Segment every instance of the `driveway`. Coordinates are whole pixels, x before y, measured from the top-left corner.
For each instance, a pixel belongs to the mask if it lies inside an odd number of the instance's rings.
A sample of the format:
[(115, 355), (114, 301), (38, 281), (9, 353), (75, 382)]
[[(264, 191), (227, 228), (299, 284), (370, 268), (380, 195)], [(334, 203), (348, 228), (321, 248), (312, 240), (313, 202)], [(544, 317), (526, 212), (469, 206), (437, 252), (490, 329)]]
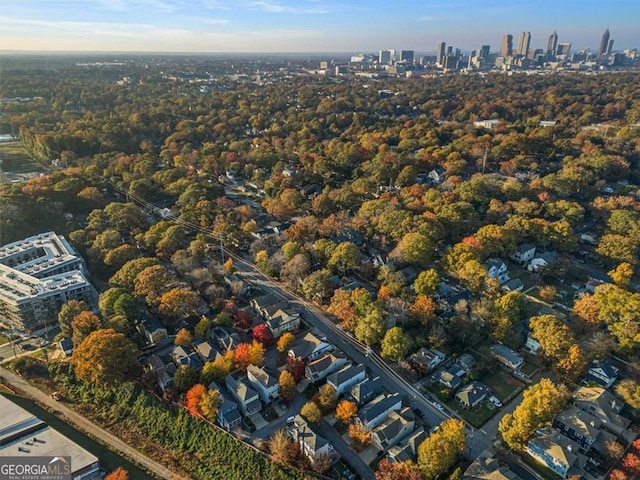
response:
[(260, 412), (257, 412), (249, 416), (250, 419), (254, 425), (256, 429), (256, 431), (261, 429), (268, 425), (268, 423), (261, 414)]

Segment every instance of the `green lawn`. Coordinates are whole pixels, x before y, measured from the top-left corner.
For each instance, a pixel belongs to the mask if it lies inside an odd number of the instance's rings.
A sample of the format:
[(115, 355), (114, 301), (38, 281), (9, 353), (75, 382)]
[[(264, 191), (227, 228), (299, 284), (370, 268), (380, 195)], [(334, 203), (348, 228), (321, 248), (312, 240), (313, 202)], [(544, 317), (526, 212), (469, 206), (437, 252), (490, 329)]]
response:
[(494, 395), (502, 402), (504, 403), (517, 395), (522, 389), (522, 383), (503, 370), (499, 370), (490, 375), (484, 377), (480, 380), (494, 391)]
[[(459, 414), (462, 417), (472, 425), (477, 428), (480, 428), (486, 422), (496, 413), (496, 409), (490, 409), (486, 406), (486, 402), (483, 402), (480, 406), (473, 409), (466, 410), (458, 408), (455, 409)], [(450, 404), (448, 405), (452, 408), (454, 408), (454, 405)]]
[(0, 345), (3, 345), (9, 342), (11, 340), (8, 337), (2, 334), (0, 334)]
[(104, 469), (111, 471), (118, 467), (122, 467), (128, 471), (130, 480), (142, 480), (156, 477), (140, 469), (130, 462), (116, 453), (77, 430), (48, 411), (42, 408), (31, 400), (20, 396), (5, 392), (0, 393), (34, 415), (41, 419), (53, 428), (91, 453), (99, 458), (100, 463)]
[(29, 154), (19, 141), (17, 141), (0, 143), (0, 157), (3, 159), (2, 168), (5, 172), (18, 173), (22, 173), (34, 171), (40, 171), (44, 170), (42, 165), (33, 160)]
[(561, 480), (562, 477), (547, 467), (542, 464), (525, 452), (520, 452), (520, 455), (524, 462), (543, 477), (548, 480)]

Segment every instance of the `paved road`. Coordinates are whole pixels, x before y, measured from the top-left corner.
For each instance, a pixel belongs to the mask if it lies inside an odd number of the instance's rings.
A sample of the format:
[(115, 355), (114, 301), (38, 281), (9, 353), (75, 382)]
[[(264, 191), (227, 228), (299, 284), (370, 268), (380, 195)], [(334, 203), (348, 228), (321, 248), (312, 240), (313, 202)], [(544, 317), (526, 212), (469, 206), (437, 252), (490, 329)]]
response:
[[(400, 392), (411, 408), (420, 408), (425, 415), (425, 421), (434, 426), (449, 418), (454, 417), (460, 418), (454, 411), (441, 411), (434, 406), (431, 400), (400, 376), (383, 360), (374, 352), (370, 352), (366, 346), (342, 330), (318, 307), (292, 292), (263, 274), (251, 263), (231, 252), (226, 252), (234, 258), (234, 265), (237, 269), (237, 273), (250, 283), (267, 293), (277, 295), (289, 301), (293, 308), (297, 306), (303, 312), (305, 320), (325, 335), (329, 341), (357, 363), (365, 364), (372, 374), (382, 378), (385, 386), (388, 390)], [(493, 443), (498, 437), (497, 429), (500, 419), (507, 413), (511, 413), (522, 400), (522, 393), (517, 396), (479, 430), (468, 426), (467, 433), (468, 454), (471, 459), (475, 458), (483, 451), (491, 447)]]
[(336, 451), (341, 455), (342, 459), (348, 463), (363, 480), (374, 480), (375, 477), (373, 472), (365, 462), (361, 459), (359, 455), (354, 454), (354, 452), (347, 443), (329, 423), (323, 418), (318, 426), (322, 434), (333, 446)]
[(83, 416), (67, 407), (62, 403), (54, 400), (41, 391), (31, 385), (23, 379), (10, 371), (0, 367), (0, 375), (4, 378), (4, 382), (10, 385), (28, 397), (53, 410), (60, 412), (63, 419), (91, 436), (95, 439), (122, 454), (144, 468), (150, 471), (159, 478), (177, 480), (184, 478), (175, 474), (168, 469), (139, 452), (119, 439), (96, 425)]

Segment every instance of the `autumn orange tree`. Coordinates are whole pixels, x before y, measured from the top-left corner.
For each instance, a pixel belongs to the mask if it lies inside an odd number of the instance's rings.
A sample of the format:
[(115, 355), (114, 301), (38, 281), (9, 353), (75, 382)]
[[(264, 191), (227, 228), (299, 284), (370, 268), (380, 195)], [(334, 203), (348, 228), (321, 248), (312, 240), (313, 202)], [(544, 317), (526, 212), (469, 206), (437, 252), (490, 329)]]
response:
[(292, 400), (295, 395), (296, 391), (296, 383), (294, 378), (292, 374), (287, 370), (283, 370), (279, 377), (279, 391), (280, 395), (284, 400), (288, 401)]
[(193, 336), (189, 330), (185, 328), (183, 328), (178, 331), (174, 340), (175, 345), (177, 345), (185, 347), (191, 344), (193, 340)]
[(170, 323), (174, 324), (183, 319), (197, 314), (200, 307), (203, 303), (202, 298), (194, 291), (184, 288), (174, 288), (164, 293), (160, 298), (158, 309), (158, 313), (164, 317)]
[(85, 338), (91, 333), (102, 328), (102, 322), (99, 317), (90, 311), (83, 311), (76, 315), (71, 323), (72, 340), (75, 347), (76, 346), (80, 345)]
[(203, 399), (207, 392), (207, 388), (201, 384), (196, 384), (187, 391), (185, 395), (185, 406), (191, 415), (196, 416), (202, 416), (202, 410), (200, 405)]
[(92, 332), (73, 352), (72, 361), (75, 367), (75, 373), (77, 377), (86, 382), (108, 385), (116, 385), (129, 379), (128, 375), (137, 365), (137, 359), (138, 351), (135, 345), (123, 334), (111, 329), (103, 329)]
[(344, 424), (350, 423), (350, 420), (356, 416), (358, 411), (357, 405), (353, 402), (346, 400), (341, 400), (336, 407), (335, 417)]
[(113, 471), (106, 476), (104, 480), (128, 480), (129, 476), (127, 470), (123, 469), (122, 467), (118, 467)]

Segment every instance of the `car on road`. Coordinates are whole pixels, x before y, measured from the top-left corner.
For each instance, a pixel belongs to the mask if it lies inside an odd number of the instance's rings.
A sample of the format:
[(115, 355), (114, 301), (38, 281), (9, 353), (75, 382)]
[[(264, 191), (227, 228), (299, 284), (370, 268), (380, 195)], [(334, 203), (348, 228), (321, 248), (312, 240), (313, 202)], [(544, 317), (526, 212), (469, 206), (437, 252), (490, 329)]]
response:
[(425, 416), (424, 412), (420, 409), (416, 407), (416, 408), (413, 409), (413, 411), (417, 417), (418, 417), (424, 420)]
[(431, 403), (433, 404), (433, 406), (439, 410), (444, 411), (444, 406), (440, 403), (435, 401)]

